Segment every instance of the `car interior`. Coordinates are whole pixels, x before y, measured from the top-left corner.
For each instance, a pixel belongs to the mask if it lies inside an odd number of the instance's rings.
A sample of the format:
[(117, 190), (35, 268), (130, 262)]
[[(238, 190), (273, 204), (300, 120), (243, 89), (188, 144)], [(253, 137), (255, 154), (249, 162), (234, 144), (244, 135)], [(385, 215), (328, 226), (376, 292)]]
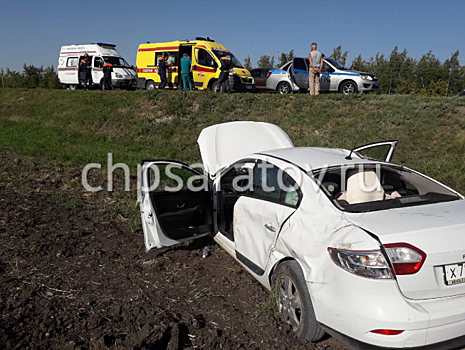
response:
[[(173, 175), (178, 176), (183, 182), (183, 187), (178, 190), (172, 190), (178, 183), (171, 180), (165, 177), (160, 177), (158, 185), (155, 190), (149, 192), (151, 202), (160, 226), (166, 236), (172, 239), (178, 240), (191, 237), (202, 234), (213, 232), (212, 201), (209, 186), (204, 184), (207, 179), (202, 177), (188, 169), (180, 168), (174, 168), (169, 170)], [(149, 183), (153, 184), (155, 180), (155, 173), (151, 170), (150, 175)], [(161, 166), (158, 171), (168, 174), (167, 169)], [(197, 177), (190, 185), (188, 181), (193, 176)]]
[(219, 212), (218, 221), (219, 231), (232, 241), (234, 241), (233, 224), (233, 219), (234, 205), (241, 195), (248, 191), (249, 185), (249, 178), (256, 162), (252, 161), (249, 163), (245, 163), (237, 164), (222, 176), (220, 184), (221, 188), (218, 194), (218, 207), (222, 209)]
[(356, 212), (386, 209), (396, 207), (426, 204), (461, 199), (457, 194), (419, 174), (401, 167), (389, 166), (364, 166), (354, 167), (336, 167), (321, 171), (314, 171), (313, 176), (319, 182), (328, 196), (336, 206), (343, 210)]

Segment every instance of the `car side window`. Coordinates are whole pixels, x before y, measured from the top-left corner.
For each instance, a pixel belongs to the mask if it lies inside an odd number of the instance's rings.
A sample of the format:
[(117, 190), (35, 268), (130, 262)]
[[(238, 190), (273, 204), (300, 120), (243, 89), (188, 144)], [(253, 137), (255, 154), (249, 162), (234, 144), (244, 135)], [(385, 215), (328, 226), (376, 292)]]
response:
[[(167, 52), (169, 56), (166, 63), (169, 65), (177, 66), (178, 64), (178, 52), (176, 51), (170, 51), (168, 52)], [(163, 52), (156, 52), (155, 57), (155, 65), (158, 65), (159, 58), (162, 56)]]
[(329, 63), (324, 62), (323, 68), (322, 71), (325, 72), (332, 73), (336, 71), (328, 64)]
[(98, 68), (102, 68), (103, 66), (103, 62), (102, 58), (98, 57), (96, 57), (94, 61), (94, 67)]
[(206, 50), (202, 49), (198, 49), (197, 54), (197, 63), (200, 65), (210, 67), (215, 67), (215, 61), (213, 58)]
[(307, 71), (308, 69), (306, 65), (305, 60), (302, 58), (295, 58), (294, 61), (293, 69), (295, 69)]
[(248, 195), (256, 198), (270, 201), (294, 207), (297, 207), (300, 200), (300, 192), (297, 187), (295, 182), (287, 173), (275, 166), (269, 163), (260, 161), (255, 165), (253, 172), (253, 185), (248, 194)]
[(67, 60), (67, 67), (77, 67), (78, 65), (78, 58), (76, 57), (69, 57)]

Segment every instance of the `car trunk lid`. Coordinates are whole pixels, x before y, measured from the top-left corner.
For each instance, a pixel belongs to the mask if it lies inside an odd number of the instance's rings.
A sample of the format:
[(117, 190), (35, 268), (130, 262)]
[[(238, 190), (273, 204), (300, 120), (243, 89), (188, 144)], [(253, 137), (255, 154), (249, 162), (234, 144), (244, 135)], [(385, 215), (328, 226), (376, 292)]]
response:
[[(406, 243), (418, 248), (427, 254), (424, 264), (417, 273), (410, 275), (400, 275), (396, 277), (400, 289), (407, 298), (418, 299), (438, 298), (465, 294), (465, 283), (449, 284), (445, 281), (462, 273), (461, 269), (465, 269), (465, 242), (465, 200), (456, 200), (456, 201), (364, 213), (346, 213), (347, 220), (377, 236), (383, 245), (398, 243)], [(451, 268), (455, 269), (452, 273)]]
[(215, 177), (221, 169), (230, 165), (244, 157), (250, 154), (269, 150), (294, 147), (293, 143), (285, 132), (277, 126), (269, 123), (244, 121), (238, 121), (210, 126), (202, 130), (199, 136), (198, 141), (204, 167), (211, 177)]

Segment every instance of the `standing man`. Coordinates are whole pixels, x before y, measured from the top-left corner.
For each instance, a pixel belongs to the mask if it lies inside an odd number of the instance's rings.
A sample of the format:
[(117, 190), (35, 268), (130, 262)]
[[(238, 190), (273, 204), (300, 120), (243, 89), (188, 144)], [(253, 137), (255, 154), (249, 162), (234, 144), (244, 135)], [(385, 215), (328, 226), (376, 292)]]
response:
[(310, 64), (309, 73), (309, 79), (310, 95), (319, 95), (319, 82), (321, 70), (323, 66), (323, 57), (322, 53), (317, 50), (317, 44), (312, 42), (311, 47), (311, 51), (309, 54), (309, 60)]
[(221, 71), (218, 80), (218, 87), (216, 92), (222, 92), (222, 85), (226, 82), (225, 86), (225, 90), (226, 92), (230, 92), (229, 79), (229, 73), (230, 71), (233, 67), (232, 60), (228, 57), (226, 56), (226, 52), (221, 52), (220, 63), (221, 63), (220, 70)]
[(106, 90), (114, 90), (111, 79), (113, 70), (112, 66), (113, 65), (108, 62), (104, 64), (103, 71), (104, 76), (103, 77), (103, 89)]
[(187, 85), (188, 86), (190, 91), (192, 91), (192, 86), (190, 78), (191, 67), (192, 65), (192, 61), (187, 53), (184, 53), (182, 58), (180, 62), (181, 73), (183, 85), (183, 89), (187, 89)]
[(158, 74), (160, 77), (160, 81), (161, 81), (159, 86), (158, 89), (165, 89), (165, 88), (167, 84), (167, 75), (166, 77), (167, 69), (167, 65), (168, 55), (167, 53), (163, 53), (158, 62)]
[(84, 88), (87, 90), (92, 86), (92, 82), (91, 71), (92, 67), (91, 66), (91, 61), (90, 57), (86, 54), (82, 60), (81, 59), (80, 66), (81, 82)]

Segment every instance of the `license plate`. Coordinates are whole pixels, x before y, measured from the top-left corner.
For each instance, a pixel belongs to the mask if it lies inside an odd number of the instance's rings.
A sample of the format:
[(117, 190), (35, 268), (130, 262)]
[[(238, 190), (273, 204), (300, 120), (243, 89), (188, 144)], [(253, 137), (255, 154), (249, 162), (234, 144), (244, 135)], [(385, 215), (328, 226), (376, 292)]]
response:
[(246, 85), (246, 89), (252, 89), (252, 86), (250, 85)]
[(454, 285), (458, 284), (465, 283), (465, 263), (461, 263), (463, 264), (458, 264), (448, 265), (444, 266), (445, 280), (446, 285)]

